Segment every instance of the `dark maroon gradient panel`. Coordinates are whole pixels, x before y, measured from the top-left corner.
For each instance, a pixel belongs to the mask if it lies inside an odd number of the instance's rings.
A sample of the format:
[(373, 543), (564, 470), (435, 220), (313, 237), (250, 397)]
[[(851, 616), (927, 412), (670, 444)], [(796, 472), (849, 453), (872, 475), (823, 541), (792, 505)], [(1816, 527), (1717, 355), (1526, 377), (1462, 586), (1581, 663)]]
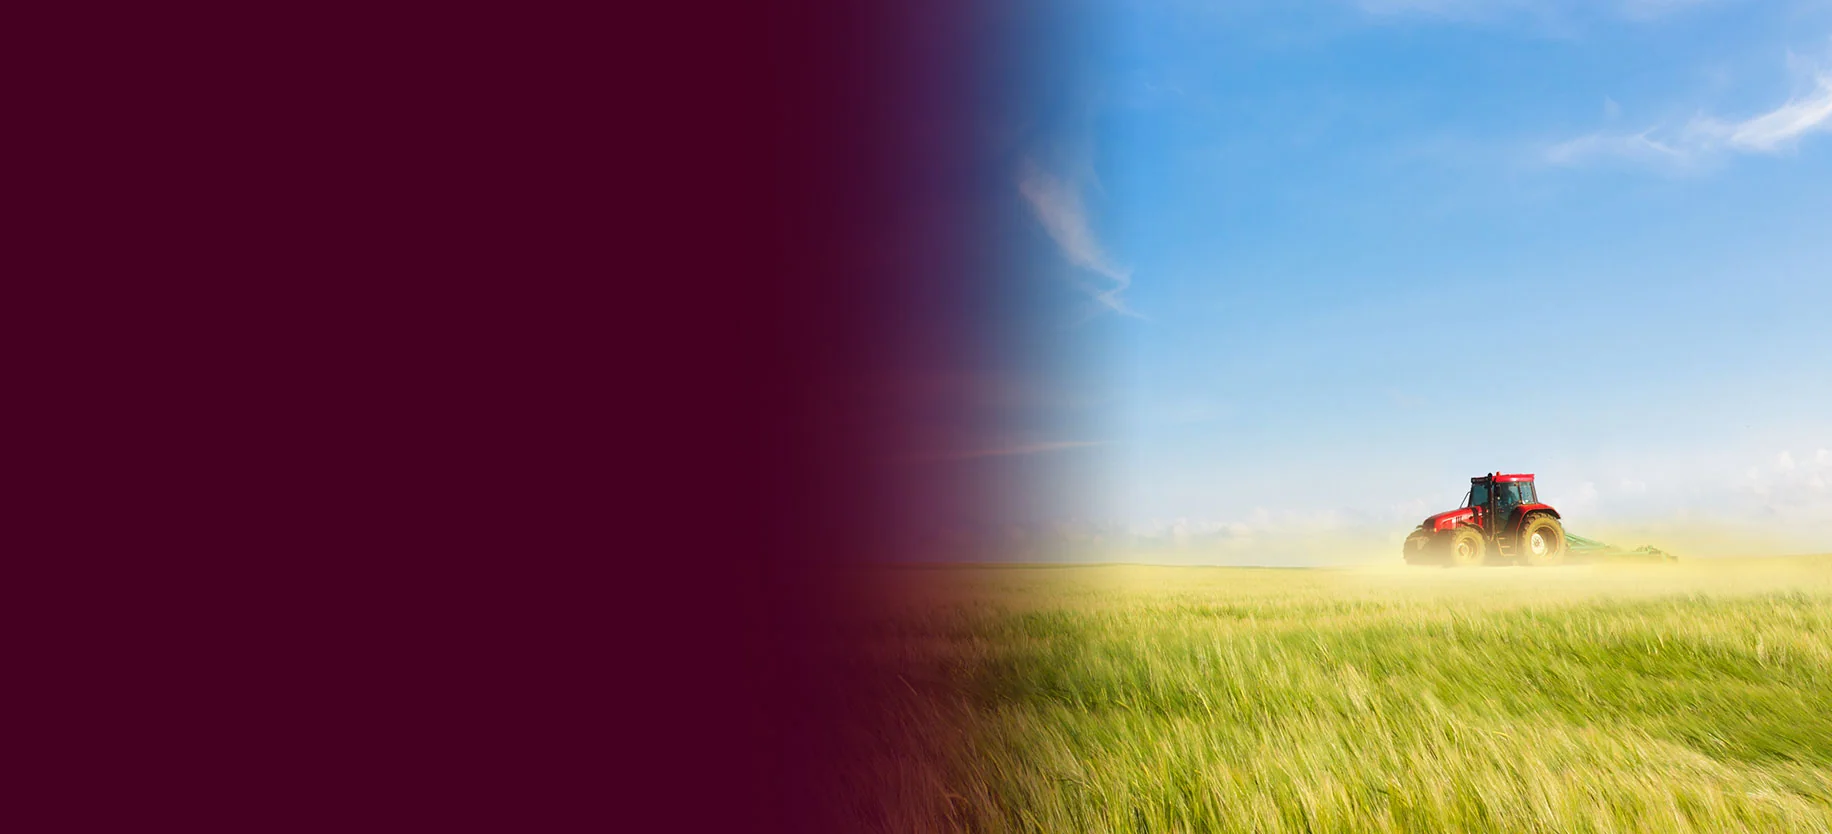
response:
[(860, 615), (904, 602), (897, 574), (876, 569), (899, 562), (996, 558), (975, 534), (1020, 521), (1021, 499), (1036, 475), (1009, 453), (1056, 429), (1033, 405), (1060, 374), (1062, 330), (1073, 302), (1047, 266), (1054, 253), (1017, 190), (1022, 165), (1059, 108), (1072, 108), (1073, 77), (1059, 53), (1074, 46), (1075, 12), (1048, 3), (947, 1), (939, 4), (815, 4), (777, 20), (781, 90), (773, 123), (778, 194), (772, 336), (783, 351), (758, 415), (779, 433), (760, 436), (767, 459), (755, 496), (773, 523), (772, 582), (757, 589), (775, 631), (755, 647), (783, 697), (755, 713), (771, 755), (768, 810), (788, 830), (897, 830), (910, 819), (907, 788), (878, 766), (895, 759), (919, 770), (950, 751), (919, 741), (951, 738), (947, 727), (910, 728), (908, 710), (893, 720), (890, 703), (910, 692), (909, 684), (874, 664)]
[(1057, 429), (1033, 405), (1060, 367), (1059, 323), (1074, 300), (1045, 268), (1054, 251), (1019, 197), (1015, 176), (1054, 104), (1051, 50), (1075, 42), (1075, 15), (1046, 2), (814, 3), (693, 7), (647, 19), (608, 12), (373, 5), (292, 15), (224, 6), (65, 22), (82, 33), (40, 88), (52, 181), (33, 200), (56, 264), (31, 277), (58, 318), (29, 355), (42, 390), (18, 397), (43, 417), (55, 460), (26, 517), (54, 529), (57, 546), (21, 560), (63, 572), (73, 595), (27, 632), (45, 667), (18, 672), (48, 705), (30, 793), (53, 798), (59, 828), (819, 831), (896, 827), (898, 794), (861, 764), (904, 754), (883, 704), (902, 684), (877, 672), (851, 625), (903, 593), (872, 565), (988, 556), (945, 535), (1011, 522), (1033, 471), (1000, 463)]

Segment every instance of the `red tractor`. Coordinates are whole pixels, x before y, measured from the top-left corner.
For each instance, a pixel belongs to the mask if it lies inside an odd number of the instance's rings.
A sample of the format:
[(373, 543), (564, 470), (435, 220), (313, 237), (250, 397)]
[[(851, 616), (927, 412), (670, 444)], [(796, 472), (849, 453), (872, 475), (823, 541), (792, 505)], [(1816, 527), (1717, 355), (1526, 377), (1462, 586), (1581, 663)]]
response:
[(1563, 564), (1570, 546), (1557, 510), (1537, 500), (1533, 474), (1490, 474), (1471, 478), (1471, 487), (1460, 509), (1438, 513), (1427, 518), (1404, 542), (1404, 559), (1410, 564), (1432, 564), (1459, 566), (1522, 564), (1545, 566)]

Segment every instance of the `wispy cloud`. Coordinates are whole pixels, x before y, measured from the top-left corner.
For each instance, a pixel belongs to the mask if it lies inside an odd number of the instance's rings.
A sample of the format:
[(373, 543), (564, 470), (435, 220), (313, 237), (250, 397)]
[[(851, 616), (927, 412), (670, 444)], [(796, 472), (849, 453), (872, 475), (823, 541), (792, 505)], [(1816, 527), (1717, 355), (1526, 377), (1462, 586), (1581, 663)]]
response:
[(1545, 155), (1548, 162), (1557, 165), (1575, 165), (1601, 158), (1616, 158), (1651, 164), (1683, 166), (1690, 163), (1693, 152), (1652, 138), (1653, 128), (1639, 133), (1616, 133), (1598, 132), (1558, 143), (1547, 149)]
[(1078, 268), (1098, 276), (1106, 287), (1076, 278), (1073, 282), (1103, 309), (1130, 316), (1144, 318), (1127, 305), (1121, 295), (1131, 284), (1131, 272), (1114, 265), (1106, 255), (1093, 232), (1082, 198), (1082, 188), (1076, 180), (1051, 173), (1027, 158), (1020, 167), (1018, 189), (1039, 221), (1067, 260)]
[(1776, 154), (1792, 150), (1805, 137), (1812, 133), (1832, 131), (1832, 74), (1822, 72), (1814, 75), (1812, 92), (1795, 97), (1775, 109), (1738, 121), (1727, 121), (1701, 114), (1679, 128), (1651, 127), (1634, 133), (1601, 131), (1558, 142), (1545, 149), (1544, 159), (1553, 165), (1573, 166), (1602, 161), (1620, 161), (1676, 169), (1687, 169), (1728, 153)]
[(1710, 140), (1719, 140), (1733, 148), (1744, 151), (1771, 153), (1791, 148), (1800, 138), (1810, 133), (1832, 129), (1832, 74), (1821, 74), (1816, 77), (1816, 89), (1808, 96), (1792, 100), (1774, 110), (1738, 123), (1728, 124), (1712, 119), (1700, 119), (1690, 126), (1691, 131)]

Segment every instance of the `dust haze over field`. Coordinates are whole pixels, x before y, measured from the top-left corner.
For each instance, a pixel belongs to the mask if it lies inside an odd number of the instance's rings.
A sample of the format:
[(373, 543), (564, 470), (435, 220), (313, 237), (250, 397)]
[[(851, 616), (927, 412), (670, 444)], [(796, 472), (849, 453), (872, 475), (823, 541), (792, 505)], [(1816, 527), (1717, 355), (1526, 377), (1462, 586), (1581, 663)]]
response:
[(860, 829), (987, 831), (1832, 831), (1832, 556), (1529, 568), (1452, 569), (1385, 567), (1302, 569), (1031, 565), (887, 568), (880, 578), (900, 594), (849, 629), (870, 650), (856, 656), (887, 684), (890, 729), (867, 740), (880, 754), (849, 774), (880, 792), (854, 791), (846, 810)]
[[(1392, 565), (1401, 563), (1401, 544), (1418, 522), (1412, 521), (1348, 526), (1296, 524), (1190, 530), (1173, 522), (1149, 531), (1071, 527), (993, 531), (977, 539), (937, 539), (916, 550), (916, 561), (941, 562), (972, 561), (1089, 564), (1125, 563), (1155, 565), (1265, 567), (1340, 567)], [(1649, 545), (1683, 560), (1781, 556), (1825, 552), (1832, 543), (1814, 531), (1725, 522), (1673, 520), (1594, 520), (1567, 514), (1565, 530), (1630, 551)]]

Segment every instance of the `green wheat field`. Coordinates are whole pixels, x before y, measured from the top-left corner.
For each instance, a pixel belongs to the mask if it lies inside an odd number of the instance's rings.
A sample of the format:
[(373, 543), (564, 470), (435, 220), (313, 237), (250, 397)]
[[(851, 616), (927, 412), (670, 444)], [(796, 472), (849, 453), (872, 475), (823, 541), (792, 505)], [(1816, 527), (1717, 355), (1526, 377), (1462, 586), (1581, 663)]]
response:
[(895, 682), (892, 720), (870, 740), (882, 754), (849, 776), (892, 791), (894, 800), (847, 809), (862, 830), (998, 832), (1323, 832), (1354, 831), (1717, 832), (1832, 832), (1832, 557), (1550, 568), (1257, 569), (1120, 566), (911, 567), (893, 570), (904, 601), (860, 624), (875, 673)]

